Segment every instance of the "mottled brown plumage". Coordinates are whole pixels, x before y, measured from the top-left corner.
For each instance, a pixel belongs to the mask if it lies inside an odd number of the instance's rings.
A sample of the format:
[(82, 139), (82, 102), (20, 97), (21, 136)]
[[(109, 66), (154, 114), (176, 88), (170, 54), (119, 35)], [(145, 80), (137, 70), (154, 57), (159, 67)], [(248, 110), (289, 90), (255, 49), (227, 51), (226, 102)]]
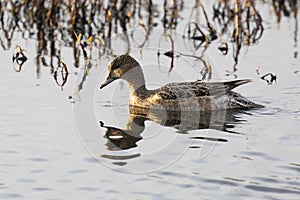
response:
[(141, 66), (139, 64), (135, 59), (128, 55), (121, 55), (114, 59), (108, 66), (109, 75), (104, 83), (99, 87), (101, 89), (112, 82), (117, 79), (122, 79), (127, 81), (130, 89), (130, 93), (129, 104), (132, 106), (149, 109), (161, 109), (178, 111), (183, 110), (199, 111), (223, 109), (227, 109), (238, 108), (242, 109), (262, 107), (261, 105), (254, 103), (237, 93), (231, 90), (236, 87), (251, 81), (248, 79), (220, 82), (208, 82), (198, 81), (192, 82), (170, 83), (157, 89), (149, 90), (145, 87), (145, 81)]

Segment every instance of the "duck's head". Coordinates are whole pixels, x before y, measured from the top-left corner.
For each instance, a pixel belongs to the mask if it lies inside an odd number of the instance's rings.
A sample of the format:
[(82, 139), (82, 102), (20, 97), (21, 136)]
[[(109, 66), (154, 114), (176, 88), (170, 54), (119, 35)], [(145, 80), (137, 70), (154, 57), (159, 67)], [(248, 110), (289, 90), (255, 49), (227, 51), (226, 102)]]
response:
[(119, 79), (123, 79), (127, 80), (134, 76), (135, 72), (134, 73), (135, 70), (134, 69), (140, 68), (140, 66), (138, 62), (132, 57), (129, 55), (121, 55), (117, 57), (112, 61), (108, 64), (108, 71), (109, 73), (107, 78), (104, 82), (100, 87), (100, 89), (101, 89), (109, 84), (115, 80)]

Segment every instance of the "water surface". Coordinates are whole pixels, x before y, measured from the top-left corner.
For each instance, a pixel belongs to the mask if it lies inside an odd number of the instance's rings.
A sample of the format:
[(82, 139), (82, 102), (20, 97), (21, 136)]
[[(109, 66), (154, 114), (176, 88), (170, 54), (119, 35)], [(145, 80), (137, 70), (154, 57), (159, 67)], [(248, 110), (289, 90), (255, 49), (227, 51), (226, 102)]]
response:
[[(35, 60), (36, 50), (36, 43), (35, 39), (23, 40), (19, 34), (15, 34), (10, 49), (1, 51), (0, 112), (0, 199), (68, 199), (72, 198), (85, 199), (230, 199), (298, 199), (300, 195), (300, 162), (298, 154), (300, 150), (299, 129), (300, 72), (298, 30), (294, 18), (282, 17), (280, 24), (276, 24), (274, 14), (269, 11), (270, 5), (257, 2), (257, 7), (263, 17), (264, 33), (258, 43), (242, 47), (236, 72), (233, 72), (232, 45), (226, 57), (217, 50), (223, 38), (211, 43), (205, 54), (205, 60), (212, 65), (212, 80), (230, 80), (236, 78), (251, 78), (253, 82), (235, 89), (246, 97), (266, 107), (262, 109), (233, 113), (226, 123), (212, 123), (206, 128), (183, 131), (179, 126), (164, 126), (155, 121), (140, 119), (134, 119), (144, 123), (144, 130), (129, 143), (115, 145), (119, 135), (110, 138), (107, 134), (109, 130), (124, 130), (130, 118), (128, 104), (128, 88), (124, 82), (118, 81), (99, 91), (99, 85), (107, 74), (106, 64), (113, 58), (109, 56), (98, 58), (95, 53), (91, 69), (87, 71), (84, 61), (79, 63), (79, 68), (75, 68), (71, 47), (62, 47), (63, 57), (68, 66), (69, 74), (67, 83), (62, 87), (57, 86), (48, 67), (40, 67), (38, 74)], [(175, 59), (173, 70), (169, 73), (170, 59), (164, 55), (157, 59), (158, 47), (162, 54), (170, 50), (168, 39), (164, 38), (159, 47), (158, 40), (164, 32), (161, 25), (153, 29), (145, 46), (141, 49), (138, 42), (142, 42), (142, 29), (136, 29), (136, 43), (131, 39), (130, 53), (142, 64), (148, 87), (153, 88), (171, 82), (201, 79), (202, 62), (197, 61), (192, 57), (181, 56)], [(174, 34), (175, 50), (187, 54), (201, 55), (203, 48), (193, 52), (190, 48), (191, 42), (182, 37), (184, 27), (189, 17), (182, 18)], [(13, 68), (12, 57), (16, 44), (24, 48), (28, 59), (18, 74)], [(124, 34), (118, 34), (112, 39), (116, 54), (127, 51)], [(259, 77), (270, 72), (277, 75), (277, 83), (269, 84)], [(186, 3), (182, 14), (189, 16), (192, 5)], [(204, 3), (205, 8), (210, 11), (211, 3)], [(159, 24), (161, 18), (154, 18)], [(76, 93), (77, 89), (82, 87), (81, 91)], [(259, 66), (260, 76), (256, 71)], [(299, 13), (295, 19), (300, 20)]]

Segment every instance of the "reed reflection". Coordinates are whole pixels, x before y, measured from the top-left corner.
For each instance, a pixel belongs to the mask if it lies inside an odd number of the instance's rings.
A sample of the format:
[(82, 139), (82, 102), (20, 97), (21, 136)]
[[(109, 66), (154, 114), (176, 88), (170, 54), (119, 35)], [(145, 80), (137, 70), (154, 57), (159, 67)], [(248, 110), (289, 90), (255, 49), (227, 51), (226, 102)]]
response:
[(62, 60), (60, 64), (61, 65), (58, 65), (53, 74), (54, 79), (57, 85), (61, 87), (61, 90), (63, 90), (63, 86), (66, 84), (68, 77), (69, 73), (67, 67), (67, 66), (64, 60)]
[(27, 60), (27, 58), (24, 52), (24, 48), (23, 50), (20, 46), (17, 45), (14, 52), (12, 59), (12, 61), (14, 69), (16, 72), (20, 72), (21, 71), (23, 66)]

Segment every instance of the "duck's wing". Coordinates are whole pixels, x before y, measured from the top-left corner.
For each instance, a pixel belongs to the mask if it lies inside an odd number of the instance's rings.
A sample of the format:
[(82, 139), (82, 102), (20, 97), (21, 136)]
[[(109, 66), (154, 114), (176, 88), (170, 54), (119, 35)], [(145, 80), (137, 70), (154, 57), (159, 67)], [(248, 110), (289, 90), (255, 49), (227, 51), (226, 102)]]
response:
[(171, 83), (164, 86), (159, 89), (156, 94), (160, 96), (162, 99), (166, 100), (185, 99), (201, 96), (207, 96), (209, 95), (209, 91), (208, 88), (201, 84), (196, 84), (195, 82), (191, 82), (189, 83)]
[(210, 96), (219, 95), (225, 94), (229, 92), (235, 88), (239, 86), (247, 83), (252, 81), (249, 79), (239, 79), (241, 80), (236, 80), (220, 82), (202, 82), (207, 88), (209, 91)]
[(249, 82), (252, 81), (249, 79), (245, 79), (241, 80), (237, 80), (221, 82), (208, 82), (198, 81), (192, 82), (172, 83), (168, 84), (162, 87), (156, 91), (157, 95), (161, 96), (162, 99), (169, 100), (173, 100), (181, 98), (186, 99), (194, 97), (214, 96), (218, 96), (223, 95), (227, 93), (236, 87)]

